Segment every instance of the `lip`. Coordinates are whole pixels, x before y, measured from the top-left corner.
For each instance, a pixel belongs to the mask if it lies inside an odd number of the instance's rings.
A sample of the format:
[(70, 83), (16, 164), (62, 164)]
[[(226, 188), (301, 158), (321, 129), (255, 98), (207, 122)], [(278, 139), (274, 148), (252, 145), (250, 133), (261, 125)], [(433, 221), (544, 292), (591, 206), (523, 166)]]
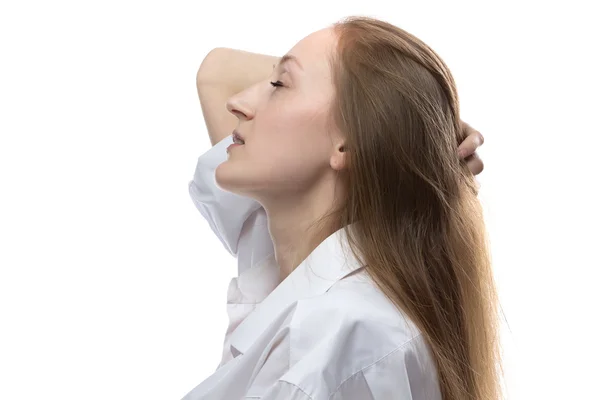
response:
[(240, 139), (245, 142), (245, 138), (236, 130), (235, 129), (232, 133), (232, 137), (236, 137)]
[(230, 145), (227, 148), (227, 153), (229, 153), (231, 149), (235, 147), (242, 146), (241, 144), (234, 143)]

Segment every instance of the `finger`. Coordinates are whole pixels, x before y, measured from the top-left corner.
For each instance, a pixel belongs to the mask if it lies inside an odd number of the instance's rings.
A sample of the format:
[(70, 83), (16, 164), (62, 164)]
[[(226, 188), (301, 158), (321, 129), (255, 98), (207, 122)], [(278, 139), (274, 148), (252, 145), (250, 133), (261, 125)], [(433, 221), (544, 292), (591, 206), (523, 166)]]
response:
[(477, 153), (473, 153), (472, 155), (466, 158), (467, 164), (467, 165), (469, 169), (473, 175), (477, 175), (481, 173), (483, 171), (484, 167), (483, 161), (480, 159)]
[(481, 186), (480, 182), (476, 179), (475, 180), (475, 186), (476, 184), (475, 193), (477, 194), (479, 193)]
[(482, 134), (477, 130), (476, 130), (465, 123), (463, 123), (463, 128), (468, 135), (465, 139), (459, 146), (458, 150), (460, 158), (465, 158), (473, 154), (479, 146), (480, 147), (484, 142), (484, 139)]

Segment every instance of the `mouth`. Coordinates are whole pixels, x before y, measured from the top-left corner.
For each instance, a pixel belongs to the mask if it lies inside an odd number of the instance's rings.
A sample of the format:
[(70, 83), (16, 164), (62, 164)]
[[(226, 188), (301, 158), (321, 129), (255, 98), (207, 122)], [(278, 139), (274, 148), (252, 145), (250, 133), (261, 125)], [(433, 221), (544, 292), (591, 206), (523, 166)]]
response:
[(230, 153), (231, 150), (236, 147), (243, 146), (241, 145), (243, 144), (233, 143), (229, 145), (226, 150), (227, 153)]
[(245, 144), (245, 142), (243, 138), (241, 136), (237, 131), (234, 131), (232, 135), (233, 141), (235, 144), (239, 144), (241, 145)]

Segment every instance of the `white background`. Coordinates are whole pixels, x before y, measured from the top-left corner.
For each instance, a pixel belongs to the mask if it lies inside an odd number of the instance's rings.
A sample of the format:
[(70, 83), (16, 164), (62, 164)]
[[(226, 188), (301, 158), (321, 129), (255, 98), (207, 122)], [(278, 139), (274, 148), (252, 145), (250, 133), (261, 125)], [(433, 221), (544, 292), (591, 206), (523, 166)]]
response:
[(179, 399), (214, 371), (219, 362), (226, 323), (226, 288), (237, 267), (192, 203), (187, 191), (198, 157), (210, 147), (196, 91), (195, 74), (203, 58), (213, 47), (230, 47), (281, 56), (306, 35), (347, 15), (360, 14), (383, 18), (422, 38), (448, 63), (459, 88), (462, 118), (484, 134), (486, 142), (479, 152), (486, 165), (479, 179), (493, 250), (493, 261), (504, 312), (503, 337), (508, 398), (515, 399), (598, 398), (600, 317), (597, 282), (599, 234), (598, 158), (600, 101), (597, 15), (589, 2), (337, 1), (117, 1), (3, 1), (0, 10), (0, 399)]

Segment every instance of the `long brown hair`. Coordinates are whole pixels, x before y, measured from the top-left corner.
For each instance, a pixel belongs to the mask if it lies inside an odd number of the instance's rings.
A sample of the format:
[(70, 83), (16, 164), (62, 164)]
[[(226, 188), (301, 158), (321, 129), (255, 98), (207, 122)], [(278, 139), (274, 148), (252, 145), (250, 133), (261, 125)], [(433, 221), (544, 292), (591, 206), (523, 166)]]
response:
[(499, 337), (498, 300), (492, 270), (482, 208), (477, 196), (476, 181), (456, 152), (465, 135), (460, 124), (458, 96), (454, 80), (447, 66), (433, 50), (416, 37), (390, 23), (367, 17), (351, 16), (332, 25), (339, 39), (331, 60), (333, 82), (336, 93), (331, 109), (332, 123), (346, 136), (347, 168), (342, 174), (346, 197), (341, 203), (317, 223), (333, 218), (338, 227), (343, 227), (352, 252), (365, 266), (368, 274), (388, 298), (411, 318), (426, 338), (435, 360), (443, 400), (496, 400), (502, 397), (501, 378), (503, 374)]

